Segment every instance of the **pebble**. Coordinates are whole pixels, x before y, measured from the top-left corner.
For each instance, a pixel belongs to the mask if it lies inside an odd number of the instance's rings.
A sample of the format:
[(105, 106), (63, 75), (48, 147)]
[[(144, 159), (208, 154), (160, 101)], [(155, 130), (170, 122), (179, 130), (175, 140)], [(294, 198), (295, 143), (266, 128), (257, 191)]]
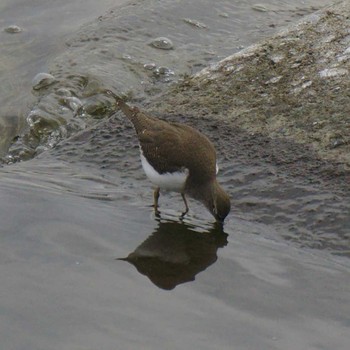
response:
[(329, 78), (339, 76), (343, 76), (348, 74), (349, 73), (347, 69), (341, 68), (328, 68), (323, 70), (319, 73), (319, 74), (321, 78)]
[(157, 68), (156, 72), (160, 75), (165, 75), (167, 76), (174, 75), (174, 72), (170, 69), (167, 67), (162, 66), (158, 68)]
[(20, 27), (16, 25), (11, 25), (5, 28), (4, 29), (5, 32), (14, 34), (15, 33), (19, 33), (23, 31), (24, 30)]
[(277, 76), (272, 78), (266, 82), (264, 83), (267, 84), (274, 84), (280, 81), (283, 77), (284, 76)]
[(173, 44), (171, 40), (165, 37), (160, 37), (153, 39), (150, 44), (152, 46), (158, 49), (169, 50), (173, 49)]
[(270, 56), (271, 61), (276, 64), (282, 61), (285, 57), (283, 54), (278, 54)]
[(146, 63), (145, 65), (144, 63), (144, 68), (147, 70), (152, 70), (156, 69), (156, 64), (154, 63)]
[(268, 12), (268, 8), (264, 5), (262, 4), (256, 4), (252, 6), (252, 9), (256, 11), (263, 12)]
[(207, 28), (207, 26), (205, 24), (195, 20), (188, 18), (184, 18), (183, 21), (188, 24), (198, 28)]

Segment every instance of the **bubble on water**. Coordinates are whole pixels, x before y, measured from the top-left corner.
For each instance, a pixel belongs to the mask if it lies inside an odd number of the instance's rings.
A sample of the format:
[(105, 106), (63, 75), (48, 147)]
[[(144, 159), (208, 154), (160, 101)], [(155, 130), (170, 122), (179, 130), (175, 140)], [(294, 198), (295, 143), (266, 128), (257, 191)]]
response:
[(164, 82), (168, 82), (172, 79), (169, 78), (175, 75), (175, 73), (171, 69), (167, 67), (162, 66), (157, 68), (153, 71), (154, 76), (163, 81)]
[(68, 97), (72, 96), (72, 95), (71, 91), (65, 88), (61, 88), (57, 90), (56, 89), (56, 94), (60, 96), (63, 96)]
[(11, 25), (5, 28), (4, 29), (5, 32), (13, 34), (22, 32), (23, 30), (22, 28), (16, 25)]
[(27, 117), (27, 122), (30, 128), (38, 134), (44, 134), (48, 132), (49, 130), (53, 130), (58, 128), (60, 124), (59, 120), (54, 118), (40, 110), (36, 109), (30, 112)]
[(55, 77), (53, 75), (46, 73), (39, 73), (33, 78), (32, 83), (32, 88), (35, 90), (39, 90), (43, 88), (51, 85), (57, 81)]
[(150, 45), (158, 49), (169, 50), (173, 49), (174, 48), (173, 44), (171, 40), (165, 37), (160, 37), (153, 39), (150, 43)]
[(32, 110), (34, 111), (31, 111), (27, 117), (27, 122), (30, 128), (34, 127), (39, 122), (38, 113), (36, 110)]
[(34, 157), (35, 153), (35, 149), (32, 148), (28, 145), (24, 145), (21, 141), (10, 146), (8, 153), (4, 159), (7, 164), (11, 164), (21, 160), (28, 160)]
[(83, 106), (83, 104), (79, 98), (75, 97), (67, 97), (63, 99), (64, 104), (69, 108), (74, 111), (76, 111)]

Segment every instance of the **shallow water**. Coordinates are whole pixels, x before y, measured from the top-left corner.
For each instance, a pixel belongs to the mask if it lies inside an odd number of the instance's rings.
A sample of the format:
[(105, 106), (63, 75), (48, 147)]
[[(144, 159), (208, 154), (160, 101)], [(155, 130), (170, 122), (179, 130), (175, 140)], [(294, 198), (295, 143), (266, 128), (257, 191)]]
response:
[[(222, 129), (218, 120), (193, 121), (189, 116), (168, 116), (173, 119), (195, 124), (213, 140), (219, 149), (220, 180), (233, 198), (233, 210), (222, 231), (212, 223), (212, 218), (198, 203), (190, 202), (191, 212), (185, 220), (178, 219), (183, 203), (175, 193), (161, 196), (161, 219), (155, 218), (151, 208), (152, 192), (140, 166), (137, 143), (132, 128), (120, 113), (109, 117), (114, 108), (108, 98), (98, 92), (101, 87), (109, 87), (131, 95), (135, 102), (146, 104), (172, 82), (273, 32), (278, 27), (312, 11), (320, 2), (296, 2), (272, 1), (262, 6), (252, 1), (219, 1), (213, 11), (212, 2), (199, 2), (148, 1), (91, 16), (92, 22), (76, 30), (83, 15), (72, 12), (71, 28), (46, 20), (43, 25), (58, 34), (49, 47), (44, 40), (31, 50), (39, 55), (33, 61), (28, 54), (15, 67), (14, 77), (6, 76), (17, 92), (6, 89), (0, 95), (8, 109), (1, 109), (3, 161), (0, 171), (0, 270), (1, 280), (0, 303), (0, 338), (4, 348), (23, 349), (136, 349), (178, 349), (189, 348), (214, 349), (348, 349), (350, 283), (348, 199), (325, 181), (318, 183), (319, 178), (302, 162), (305, 172), (295, 174), (268, 159), (271, 149), (261, 141), (237, 134), (228, 124)], [(29, 81), (40, 71), (49, 71), (57, 78), (57, 83), (30, 94)], [(33, 40), (30, 23), (37, 15), (25, 12), (26, 24), (16, 21), (26, 31), (6, 36), (7, 40), (22, 40), (29, 46)], [(163, 36), (169, 37), (175, 45), (173, 50), (158, 50), (147, 45), (151, 40)], [(73, 32), (66, 41), (67, 46), (62, 45), (64, 35)], [(49, 1), (45, 14), (53, 13)], [(11, 61), (5, 54), (5, 67)], [(9, 48), (10, 57), (16, 52)]]
[[(328, 348), (347, 349), (349, 320), (349, 260), (333, 257), (320, 251), (296, 248), (279, 239), (279, 233), (271, 226), (235, 218), (229, 220), (224, 233), (202, 219), (190, 218), (181, 223), (172, 210), (167, 210), (162, 221), (155, 220), (148, 206), (133, 202), (129, 193), (123, 193), (118, 186), (92, 177), (90, 171), (86, 173), (65, 164), (33, 161), (38, 166), (36, 174), (16, 174), (16, 165), (3, 174), (0, 188), (1, 196), (1, 299), (0, 336), (5, 348), (26, 349), (116, 348), (162, 348), (175, 349), (191, 347), (232, 349), (232, 344), (243, 349), (289, 349), (302, 348), (315, 349)], [(106, 192), (113, 195), (108, 200), (96, 199), (90, 194)], [(84, 181), (87, 192), (78, 196), (76, 190)], [(128, 257), (136, 268), (123, 261), (114, 259)]]

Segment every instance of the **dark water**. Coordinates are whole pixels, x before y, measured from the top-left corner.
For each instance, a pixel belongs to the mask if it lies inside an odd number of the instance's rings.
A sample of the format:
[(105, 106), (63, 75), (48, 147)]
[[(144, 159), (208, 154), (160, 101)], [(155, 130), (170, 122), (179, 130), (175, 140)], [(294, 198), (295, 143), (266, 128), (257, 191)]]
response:
[[(222, 230), (215, 226), (210, 215), (199, 204), (190, 201), (191, 213), (183, 222), (179, 218), (183, 203), (175, 193), (161, 196), (161, 219), (155, 218), (151, 208), (152, 198), (151, 188), (141, 169), (135, 135), (130, 125), (119, 113), (110, 117), (114, 108), (107, 97), (98, 90), (107, 87), (129, 95), (134, 102), (145, 105), (184, 74), (193, 72), (275, 31), (279, 27), (313, 11), (319, 2), (296, 2), (272, 1), (262, 5), (248, 1), (193, 2), (149, 1), (133, 3), (109, 12), (79, 29), (75, 29), (53, 55), (45, 56), (45, 44), (39, 52), (50, 61), (28, 65), (29, 55), (16, 67), (14, 72), (28, 82), (9, 93), (8, 88), (0, 97), (6, 108), (1, 110), (2, 164), (0, 171), (0, 337), (3, 348), (22, 349), (214, 349), (349, 349), (350, 310), (348, 204), (332, 187), (306, 182), (300, 174), (277, 173), (280, 168), (273, 162), (262, 162), (253, 156), (271, 149), (236, 133), (228, 124), (221, 129), (216, 121), (203, 120), (194, 122), (189, 116), (168, 116), (174, 119), (194, 124), (211, 138), (220, 150), (220, 180), (233, 197), (233, 211)], [(41, 71), (50, 73), (57, 79), (55, 83), (37, 91), (30, 91), (27, 77)], [(174, 43), (173, 50), (159, 50), (148, 45), (152, 40), (163, 35)], [(29, 20), (25, 32), (6, 36), (7, 40), (25, 40), (31, 32)], [(5, 54), (4, 64), (9, 66), (11, 61)]]

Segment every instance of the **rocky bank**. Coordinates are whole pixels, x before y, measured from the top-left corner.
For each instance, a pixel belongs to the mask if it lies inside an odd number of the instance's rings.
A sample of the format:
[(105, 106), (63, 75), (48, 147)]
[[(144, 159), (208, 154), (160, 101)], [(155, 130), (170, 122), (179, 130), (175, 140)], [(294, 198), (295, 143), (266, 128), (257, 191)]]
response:
[(221, 118), (246, 132), (253, 138), (257, 135), (294, 143), (308, 152), (315, 152), (316, 156), (325, 161), (330, 161), (347, 172), (350, 168), (350, 86), (349, 82), (350, 62), (350, 2), (344, 1), (328, 7), (305, 18), (300, 22), (286, 29), (272, 37), (231, 56), (191, 77), (187, 77), (178, 85), (172, 87), (152, 108), (158, 112), (172, 114), (186, 114), (189, 110), (193, 116), (209, 116), (213, 118)]

